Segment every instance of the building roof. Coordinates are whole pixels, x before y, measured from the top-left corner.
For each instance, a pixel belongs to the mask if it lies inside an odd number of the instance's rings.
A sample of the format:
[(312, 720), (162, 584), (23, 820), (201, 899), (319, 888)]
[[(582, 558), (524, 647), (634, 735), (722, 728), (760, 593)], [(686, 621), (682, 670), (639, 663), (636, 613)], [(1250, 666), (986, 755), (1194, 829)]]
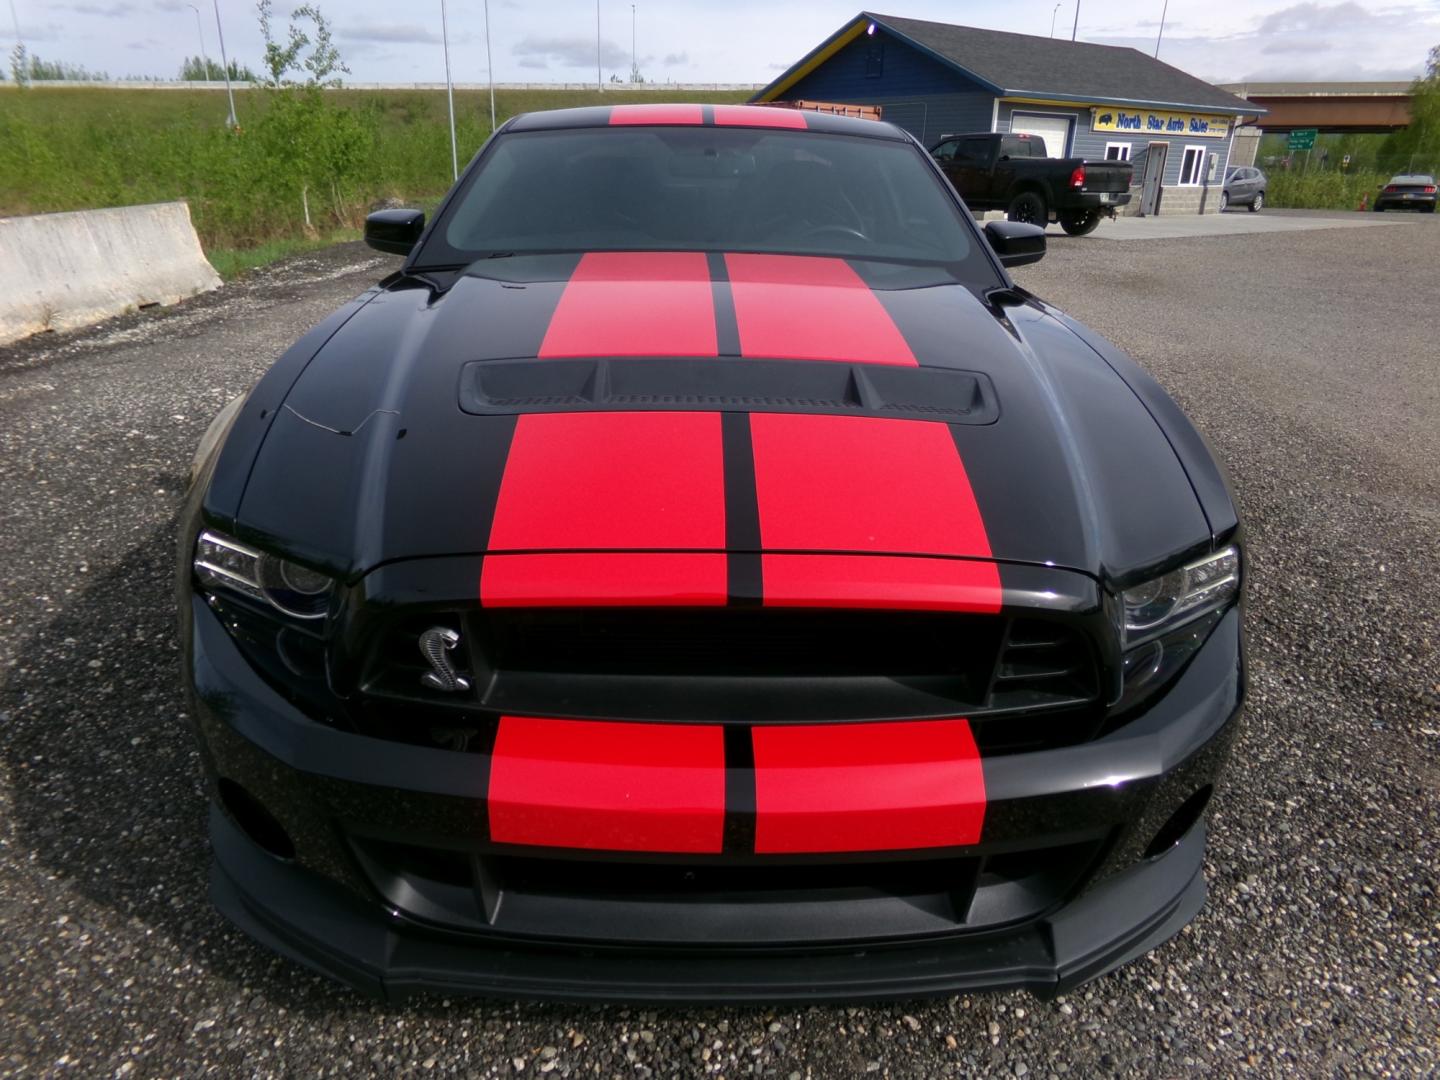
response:
[(873, 23), (1000, 96), (1041, 98), (1059, 101), (1199, 109), (1215, 112), (1256, 115), (1265, 110), (1132, 48), (1086, 43), (863, 12), (755, 96), (754, 101), (775, 100), (845, 45), (859, 37)]
[(1355, 96), (1362, 97), (1411, 96), (1414, 83), (1407, 81), (1370, 81), (1366, 82), (1255, 82), (1220, 84), (1222, 89), (1244, 97), (1250, 96), (1263, 97), (1312, 97)]

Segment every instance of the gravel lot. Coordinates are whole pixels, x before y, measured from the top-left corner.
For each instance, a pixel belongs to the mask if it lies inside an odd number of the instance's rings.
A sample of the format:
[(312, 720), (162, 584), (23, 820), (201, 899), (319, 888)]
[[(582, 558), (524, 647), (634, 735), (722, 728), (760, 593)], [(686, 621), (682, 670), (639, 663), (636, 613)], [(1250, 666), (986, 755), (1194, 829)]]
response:
[(1389, 227), (1114, 245), (1052, 238), (1050, 257), (1018, 278), (1130, 349), (1178, 396), (1230, 466), (1248, 522), (1253, 572), (1249, 613), (1253, 687), (1248, 721), (1212, 819), (1209, 906), (1177, 940), (1126, 969), (1051, 1005), (1017, 994), (861, 1008), (648, 1011), (431, 999), (400, 1009), (365, 1002), (256, 948), (209, 908), (201, 771), (181, 710), (171, 596), (172, 524), (188, 459), (211, 414), (250, 383), (297, 333), (391, 265), (354, 245), (298, 259), (173, 310), (130, 317), (89, 332), (0, 350), (0, 1020), (0, 1075), (284, 1075), (829, 1076), (1049, 1075), (1424, 1074), (1440, 1069), (1436, 886), (1440, 808), (1440, 520), (1439, 221)]

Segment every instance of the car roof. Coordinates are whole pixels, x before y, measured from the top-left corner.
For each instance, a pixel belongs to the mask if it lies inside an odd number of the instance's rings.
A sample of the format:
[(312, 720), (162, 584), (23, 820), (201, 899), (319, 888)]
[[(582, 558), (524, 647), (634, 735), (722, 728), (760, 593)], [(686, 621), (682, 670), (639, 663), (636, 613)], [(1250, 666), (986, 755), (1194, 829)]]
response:
[[(626, 104), (559, 109), (517, 115), (502, 126), (501, 132), (522, 132), (566, 129), (647, 126), (718, 126), (781, 129), (856, 136), (904, 142), (909, 138), (902, 130), (884, 121), (842, 116), (815, 110), (763, 105), (722, 105), (658, 102), (653, 104)], [(804, 116), (804, 128), (776, 122), (776, 113)], [(716, 124), (716, 110), (723, 110), (724, 124)]]

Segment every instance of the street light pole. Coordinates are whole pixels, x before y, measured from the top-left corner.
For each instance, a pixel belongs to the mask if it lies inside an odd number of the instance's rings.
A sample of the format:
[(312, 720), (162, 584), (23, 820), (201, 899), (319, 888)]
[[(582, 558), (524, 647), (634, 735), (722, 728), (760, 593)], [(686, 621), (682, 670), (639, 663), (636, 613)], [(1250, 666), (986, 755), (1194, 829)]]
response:
[(596, 29), (597, 35), (596, 39), (597, 47), (596, 51), (597, 67), (597, 91), (603, 91), (603, 82), (601, 66), (601, 19), (600, 0), (596, 0)]
[(1072, 43), (1076, 40), (1078, 29), (1078, 18), (1080, 7), (1080, 0), (1076, 0), (1076, 7), (1073, 26), (1072, 27)]
[(195, 14), (197, 26), (197, 33), (199, 37), (202, 62), (203, 63), (204, 81), (209, 81), (209, 68), (208, 57), (205, 50), (203, 35), (203, 30), (199, 8), (194, 4), (187, 4)]
[(632, 66), (631, 79), (632, 83), (637, 83), (639, 74), (636, 51), (636, 5), (632, 2)]
[(1162, 8), (1162, 16), (1160, 22), (1159, 32), (1157, 34), (1157, 40), (1154, 55), (1157, 59), (1162, 37), (1168, 9), (1168, 0), (1164, 0)]
[(453, 92), (448, 43), (448, 24), (445, 0), (440, 0), (442, 19), (442, 42), (446, 79), (450, 136), (452, 152), (452, 180), (458, 180), (458, 155), (456, 137)]
[(488, 0), (484, 1), (484, 10), (486, 33), (487, 70), (489, 78), (489, 87), (491, 122), (491, 132), (494, 132), (496, 125), (495, 85), (491, 47), (490, 21), (488, 11)]
[(1056, 19), (1058, 15), (1058, 11), (1062, 4), (1057, 1), (1052, 12), (1052, 24), (1050, 30), (1050, 37), (1053, 38), (1054, 34)]
[(239, 125), (235, 113), (233, 91), (231, 84), (230, 75), (218, 5), (218, 0), (213, 0), (214, 9), (217, 26), (217, 34), (222, 54), (222, 66), (226, 87), (229, 106), (228, 126), (233, 129)]

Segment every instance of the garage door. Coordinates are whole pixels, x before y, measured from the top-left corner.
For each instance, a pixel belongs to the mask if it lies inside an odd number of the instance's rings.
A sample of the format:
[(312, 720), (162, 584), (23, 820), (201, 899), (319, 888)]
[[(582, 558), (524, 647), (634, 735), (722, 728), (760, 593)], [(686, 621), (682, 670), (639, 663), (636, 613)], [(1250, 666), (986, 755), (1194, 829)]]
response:
[(1067, 157), (1072, 120), (1065, 117), (1036, 115), (1020, 113), (1014, 113), (1011, 120), (1011, 132), (1018, 134), (1026, 134), (1043, 139), (1046, 145), (1047, 156), (1054, 158)]

